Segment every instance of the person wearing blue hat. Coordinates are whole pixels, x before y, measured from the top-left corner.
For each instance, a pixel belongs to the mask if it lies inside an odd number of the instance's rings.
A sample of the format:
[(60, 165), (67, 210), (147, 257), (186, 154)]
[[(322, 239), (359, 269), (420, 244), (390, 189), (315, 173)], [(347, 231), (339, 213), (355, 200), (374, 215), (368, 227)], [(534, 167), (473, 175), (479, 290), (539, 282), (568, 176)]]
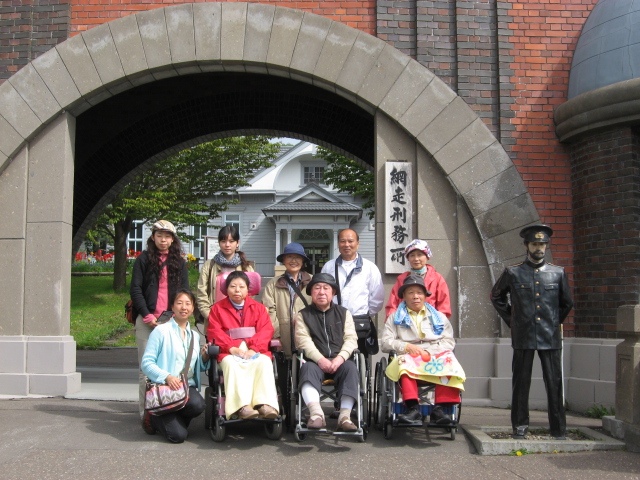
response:
[(529, 394), (533, 362), (536, 350), (541, 361), (544, 382), (547, 394), (550, 434), (554, 439), (564, 440), (566, 432), (562, 371), (562, 341), (561, 326), (573, 307), (573, 303), (567, 277), (563, 268), (545, 261), (545, 255), (553, 230), (548, 225), (536, 224), (524, 228), (519, 232), (526, 248), (527, 257), (522, 263), (507, 267), (492, 289), (490, 297), (494, 307), (511, 330), (512, 344), (513, 349), (511, 418), (514, 438), (520, 439), (525, 437), (529, 424)]
[(304, 247), (298, 243), (291, 243), (286, 245), (282, 254), (278, 255), (277, 260), (285, 266), (286, 270), (282, 276), (275, 277), (266, 284), (262, 297), (262, 303), (267, 307), (274, 330), (274, 338), (279, 338), (286, 356), (290, 357), (292, 353), (293, 325), (292, 320), (299, 311), (310, 304), (312, 298), (303, 291), (311, 280), (311, 275), (303, 270), (306, 263), (311, 262), (304, 252)]

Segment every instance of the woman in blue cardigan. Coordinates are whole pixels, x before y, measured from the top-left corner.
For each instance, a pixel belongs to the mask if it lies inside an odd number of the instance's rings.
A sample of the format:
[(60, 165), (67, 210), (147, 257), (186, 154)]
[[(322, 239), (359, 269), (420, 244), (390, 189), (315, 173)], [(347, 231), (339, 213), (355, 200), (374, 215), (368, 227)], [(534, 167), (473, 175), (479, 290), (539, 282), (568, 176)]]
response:
[(205, 408), (205, 401), (199, 392), (200, 384), (200, 373), (209, 366), (209, 357), (206, 350), (206, 344), (199, 353), (199, 334), (191, 329), (188, 321), (194, 310), (195, 298), (190, 289), (180, 289), (171, 298), (169, 304), (174, 314), (171, 320), (154, 328), (150, 335), (141, 363), (142, 372), (154, 383), (165, 383), (175, 390), (181, 386), (180, 376), (188, 356), (188, 350), (193, 336), (193, 351), (188, 373), (189, 389), (189, 399), (187, 404), (180, 410), (159, 416), (145, 412), (141, 425), (147, 434), (155, 434), (157, 430), (173, 443), (182, 443), (187, 437), (187, 429), (192, 419), (201, 414)]

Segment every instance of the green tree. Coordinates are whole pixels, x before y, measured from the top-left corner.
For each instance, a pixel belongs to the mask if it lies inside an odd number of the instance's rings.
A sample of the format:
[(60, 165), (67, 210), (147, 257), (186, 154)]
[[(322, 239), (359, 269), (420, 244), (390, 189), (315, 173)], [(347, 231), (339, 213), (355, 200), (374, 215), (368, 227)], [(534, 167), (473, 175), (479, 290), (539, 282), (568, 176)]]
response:
[(375, 215), (375, 179), (373, 171), (355, 161), (337, 153), (320, 146), (319, 145), (315, 156), (326, 161), (328, 168), (325, 170), (323, 180), (326, 184), (331, 185), (336, 188), (339, 192), (345, 192), (355, 196), (359, 196), (364, 200), (363, 209), (371, 209), (368, 213), (368, 218), (373, 219)]
[[(138, 176), (124, 188), (99, 216), (88, 234), (86, 239), (108, 238), (114, 246), (114, 276), (113, 287), (116, 292), (126, 287), (127, 236), (135, 219), (150, 223), (158, 219), (167, 219), (179, 227), (200, 224), (209, 224), (209, 218), (215, 218), (230, 205), (237, 202), (231, 195), (240, 187), (249, 185), (248, 181), (257, 170), (270, 166), (279, 153), (280, 143), (270, 143), (268, 136), (249, 136), (228, 138), (205, 143), (184, 150), (159, 162), (146, 172)], [(187, 234), (180, 234), (184, 240), (193, 240)], [(214, 197), (219, 200), (212, 203), (205, 201)]]

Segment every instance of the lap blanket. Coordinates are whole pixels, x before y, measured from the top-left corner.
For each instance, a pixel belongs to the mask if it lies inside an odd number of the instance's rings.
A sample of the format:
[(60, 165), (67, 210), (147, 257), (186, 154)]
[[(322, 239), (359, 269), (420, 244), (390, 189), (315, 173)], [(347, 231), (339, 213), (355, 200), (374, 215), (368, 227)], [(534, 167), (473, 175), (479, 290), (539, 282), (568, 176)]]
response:
[(411, 378), (459, 389), (464, 390), (463, 383), (466, 378), (464, 371), (452, 352), (448, 351), (431, 357), (430, 362), (424, 362), (420, 356), (414, 357), (407, 354), (396, 356), (388, 366), (385, 372), (388, 378), (397, 383), (401, 375), (406, 374)]

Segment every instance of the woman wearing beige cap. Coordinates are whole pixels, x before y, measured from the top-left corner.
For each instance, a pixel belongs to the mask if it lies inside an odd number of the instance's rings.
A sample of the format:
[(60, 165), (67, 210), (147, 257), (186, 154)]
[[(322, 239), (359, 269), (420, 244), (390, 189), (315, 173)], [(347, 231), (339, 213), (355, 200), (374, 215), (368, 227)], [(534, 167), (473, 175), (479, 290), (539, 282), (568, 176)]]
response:
[[(136, 337), (139, 365), (144, 353), (150, 333), (158, 324), (159, 319), (165, 311), (169, 310), (169, 299), (178, 290), (182, 288), (189, 289), (189, 282), (187, 266), (181, 255), (182, 247), (173, 224), (165, 220), (160, 220), (152, 225), (152, 233), (147, 242), (147, 249), (141, 253), (134, 264), (130, 290), (133, 307), (138, 313), (135, 324)], [(141, 418), (144, 414), (145, 376), (140, 370), (140, 384), (139, 397)], [(169, 314), (167, 321), (171, 318)]]

